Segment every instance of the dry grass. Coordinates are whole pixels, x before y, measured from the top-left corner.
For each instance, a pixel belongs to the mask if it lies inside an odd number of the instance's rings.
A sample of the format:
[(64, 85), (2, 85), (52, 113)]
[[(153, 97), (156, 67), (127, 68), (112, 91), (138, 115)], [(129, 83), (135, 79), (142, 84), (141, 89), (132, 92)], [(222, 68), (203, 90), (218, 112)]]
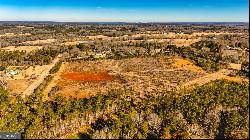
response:
[(62, 43), (62, 45), (70, 46), (71, 45), (75, 45), (79, 44), (79, 41), (70, 41), (72, 42), (69, 41), (67, 42)]
[(42, 49), (44, 47), (42, 46), (10, 46), (6, 47), (0, 49), (2, 50), (9, 51), (26, 51), (28, 53), (34, 50)]
[(230, 62), (229, 67), (232, 68), (230, 69), (241, 70), (241, 64), (231, 63)]
[(190, 44), (197, 42), (201, 40), (200, 38), (195, 38), (197, 39), (149, 39), (146, 41), (157, 42), (172, 42), (170, 43), (179, 47), (192, 45)]
[[(11, 80), (12, 79), (17, 79), (15, 80), (24, 79), (30, 79), (32, 75), (39, 75), (45, 70), (48, 68), (48, 65), (42, 65), (44, 66), (37, 65), (36, 66), (32, 67), (34, 66), (27, 67), (29, 68), (22, 70), (20, 70), (20, 73), (16, 75), (13, 76), (13, 78), (9, 77), (7, 78)], [(10, 67), (14, 67), (12, 66), (11, 66), (6, 69), (9, 69)]]
[[(165, 90), (169, 90), (174, 87), (204, 75), (201, 71), (193, 71), (199, 68), (194, 69), (195, 66), (191, 66), (186, 69), (180, 68), (177, 61), (177, 66), (172, 66), (173, 58), (161, 57), (151, 58), (136, 58), (121, 60), (105, 60), (85, 62), (79, 62), (65, 63), (64, 70), (60, 71), (58, 80), (56, 80), (54, 85), (60, 86), (62, 89), (57, 93), (67, 97), (71, 96), (79, 98), (87, 98), (95, 95), (98, 93), (104, 94), (113, 89), (130, 88), (138, 93), (136, 96), (142, 96), (142, 97), (146, 94), (153, 94), (160, 91)], [(105, 75), (111, 76), (114, 79), (110, 80), (101, 80), (99, 81), (94, 78), (100, 74), (100, 71), (106, 71)], [(80, 78), (82, 80), (74, 80), (74, 77), (65, 78), (64, 73), (73, 73), (78, 74), (84, 74), (84, 76)], [(94, 79), (95, 82), (88, 80), (86, 81), (86, 73), (87, 71), (87, 78)]]
[(44, 44), (49, 44), (57, 41), (55, 40), (57, 39), (47, 39), (45, 40), (41, 40), (29, 41), (23, 42), (23, 44), (30, 45)]
[(239, 77), (231, 77), (226, 75), (229, 75), (231, 72), (232, 71), (227, 69), (223, 69), (219, 71), (214, 73), (204, 75), (204, 76), (190, 81), (180, 86), (183, 87), (189, 87), (193, 85), (203, 85), (212, 81), (218, 80), (221, 79), (226, 79), (232, 81), (240, 82), (244, 81), (248, 81), (250, 80), (246, 79)]
[(31, 36), (31, 34), (30, 33), (20, 34), (8, 33), (4, 33), (6, 34), (1, 34), (0, 37), (10, 37), (23, 36)]
[(110, 37), (102, 35), (98, 35), (94, 36), (88, 36), (85, 38), (92, 39), (106, 39), (110, 38)]
[(20, 73), (16, 75), (12, 76), (14, 77), (9, 76), (7, 77), (8, 89), (9, 89), (11, 93), (16, 93), (20, 94), (34, 82), (36, 81), (38, 77), (36, 77), (42, 73), (42, 72), (48, 68), (48, 65), (38, 66), (40, 65), (33, 67), (31, 66), (26, 69), (22, 70), (20, 70)]
[(173, 64), (174, 67), (181, 69), (188, 69), (196, 72), (200, 72), (205, 74), (206, 72), (201, 68), (197, 66), (193, 63), (188, 60), (182, 59), (177, 59), (179, 58), (173, 60), (175, 61)]
[(16, 93), (21, 95), (21, 94), (29, 85), (35, 81), (36, 80), (21, 79), (17, 79), (19, 80), (7, 80), (8, 85), (7, 87), (11, 94), (12, 93)]
[(200, 41), (200, 38), (196, 39), (187, 39), (189, 40), (185, 39), (175, 39), (173, 40), (173, 44), (179, 47), (184, 46), (188, 46), (196, 42)]

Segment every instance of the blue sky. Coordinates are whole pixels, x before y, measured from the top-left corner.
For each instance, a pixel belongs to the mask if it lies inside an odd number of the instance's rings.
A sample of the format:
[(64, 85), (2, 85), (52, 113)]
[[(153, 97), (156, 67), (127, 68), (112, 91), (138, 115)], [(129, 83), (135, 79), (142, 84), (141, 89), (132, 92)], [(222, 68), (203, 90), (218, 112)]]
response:
[(83, 22), (110, 21), (133, 22), (215, 22), (213, 21), (222, 22), (249, 22), (249, 0), (0, 0), (0, 21), (17, 21), (15, 20), (24, 21), (70, 21)]

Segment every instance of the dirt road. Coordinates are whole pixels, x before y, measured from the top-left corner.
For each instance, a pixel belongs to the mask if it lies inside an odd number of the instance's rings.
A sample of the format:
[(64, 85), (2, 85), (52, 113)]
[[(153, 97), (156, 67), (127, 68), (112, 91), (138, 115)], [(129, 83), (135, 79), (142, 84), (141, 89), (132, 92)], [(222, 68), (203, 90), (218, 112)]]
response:
[(48, 68), (43, 71), (37, 78), (37, 79), (38, 80), (33, 83), (27, 88), (25, 90), (22, 94), (22, 97), (25, 98), (27, 96), (31, 95), (34, 91), (44, 80), (44, 78), (46, 78), (49, 74), (50, 70), (59, 62), (60, 58), (58, 57), (57, 57), (51, 62), (53, 63), (49, 64)]
[(204, 76), (193, 80), (186, 83), (181, 86), (181, 88), (190, 86), (195, 84), (202, 85), (203, 85), (210, 82), (211, 81), (217, 80), (220, 79), (226, 79), (236, 81), (245, 81), (248, 79), (237, 78), (239, 77), (234, 77), (226, 76), (233, 70), (223, 69), (219, 71), (211, 74), (208, 74)]

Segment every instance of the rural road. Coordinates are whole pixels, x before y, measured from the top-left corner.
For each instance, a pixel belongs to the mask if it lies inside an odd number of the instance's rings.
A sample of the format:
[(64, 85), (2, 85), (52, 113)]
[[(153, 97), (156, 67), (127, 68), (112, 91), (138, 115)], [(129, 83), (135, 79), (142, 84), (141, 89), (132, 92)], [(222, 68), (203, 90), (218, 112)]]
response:
[(186, 83), (181, 86), (184, 87), (185, 87), (196, 84), (201, 85), (203, 85), (210, 82), (211, 81), (217, 80), (220, 79), (226, 78), (229, 73), (230, 75), (231, 70), (223, 69), (219, 71), (211, 74), (208, 74), (204, 76), (193, 80)]
[(37, 81), (36, 81), (27, 87), (23, 93), (22, 92), (22, 97), (25, 98), (27, 96), (31, 95), (34, 91), (44, 80), (49, 74), (50, 70), (59, 62), (60, 58), (58, 57), (57, 57), (51, 62), (53, 63), (49, 64), (48, 68), (43, 71), (37, 78)]

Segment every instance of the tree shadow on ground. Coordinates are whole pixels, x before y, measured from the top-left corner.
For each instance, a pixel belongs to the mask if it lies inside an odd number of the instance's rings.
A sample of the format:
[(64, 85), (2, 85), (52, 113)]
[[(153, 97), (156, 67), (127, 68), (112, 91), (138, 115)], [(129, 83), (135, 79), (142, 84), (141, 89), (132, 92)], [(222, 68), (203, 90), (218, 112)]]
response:
[(149, 133), (147, 137), (147, 139), (158, 139), (157, 135), (154, 133)]
[(90, 139), (90, 136), (88, 134), (84, 133), (79, 133), (77, 134), (80, 140), (81, 139)]
[(216, 139), (227, 139), (225, 135), (225, 130), (227, 123), (226, 117), (228, 113), (227, 111), (223, 112), (225, 111), (220, 111), (220, 122), (218, 130), (219, 132), (216, 137)]
[(91, 128), (93, 128), (95, 130), (100, 130), (106, 126), (106, 123), (104, 119), (100, 118), (99, 118), (94, 122), (96, 123), (91, 123)]

